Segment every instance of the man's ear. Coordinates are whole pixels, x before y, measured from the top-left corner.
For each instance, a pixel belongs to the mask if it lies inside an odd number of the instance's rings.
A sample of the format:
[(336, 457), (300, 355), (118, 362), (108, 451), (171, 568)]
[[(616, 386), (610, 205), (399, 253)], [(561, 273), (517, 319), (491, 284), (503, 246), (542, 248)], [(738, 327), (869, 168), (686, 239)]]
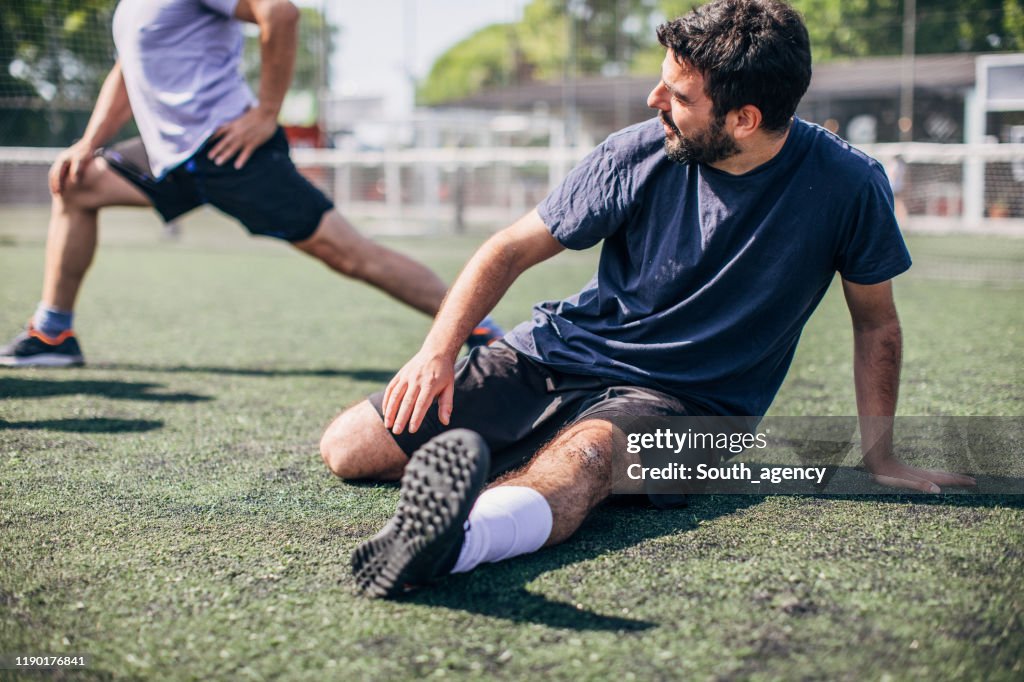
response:
[(747, 139), (758, 131), (763, 120), (763, 116), (758, 107), (751, 104), (747, 104), (729, 113), (728, 118), (732, 124), (732, 133), (735, 139), (739, 141)]

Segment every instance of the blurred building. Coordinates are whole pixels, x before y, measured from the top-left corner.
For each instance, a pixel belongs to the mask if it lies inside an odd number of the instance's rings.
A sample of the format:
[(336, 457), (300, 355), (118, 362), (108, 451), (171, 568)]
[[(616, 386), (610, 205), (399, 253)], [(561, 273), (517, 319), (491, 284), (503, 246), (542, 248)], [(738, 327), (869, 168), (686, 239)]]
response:
[[(571, 83), (537, 83), (505, 89), (486, 91), (450, 104), (454, 107), (482, 110), (530, 112), (540, 108), (567, 120), (567, 128), (580, 146), (591, 145), (616, 130), (651, 117), (653, 112), (646, 106), (647, 96), (656, 81), (656, 73), (646, 77), (584, 78)], [(811, 86), (797, 112), (802, 118), (825, 125), (856, 144), (895, 142), (900, 139), (899, 121), (902, 59), (898, 57), (879, 57), (815, 65)], [(970, 98), (975, 90), (978, 54), (918, 55), (914, 63), (914, 93), (913, 140), (919, 142), (963, 142), (967, 140), (966, 128)], [(986, 123), (986, 135), (994, 135), (1003, 141), (1010, 140), (1010, 126), (1024, 124), (1024, 114), (1017, 112), (995, 112)], [(1023, 68), (1016, 77), (1024, 90), (1024, 72)]]

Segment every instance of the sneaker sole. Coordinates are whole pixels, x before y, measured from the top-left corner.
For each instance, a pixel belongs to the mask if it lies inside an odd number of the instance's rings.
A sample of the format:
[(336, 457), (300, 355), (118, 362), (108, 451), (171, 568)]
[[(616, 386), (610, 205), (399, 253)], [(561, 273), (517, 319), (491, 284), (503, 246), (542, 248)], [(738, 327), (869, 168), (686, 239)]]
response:
[(42, 367), (59, 367), (82, 366), (85, 364), (83, 356), (73, 356), (58, 354), (46, 353), (48, 354), (39, 354), (25, 357), (7, 356), (0, 357), (0, 366), (17, 367), (37, 366)]
[(459, 428), (437, 436), (414, 453), (402, 477), (399, 501), (394, 515), (380, 532), (357, 547), (352, 556), (352, 569), (358, 590), (366, 596), (378, 598), (393, 597), (405, 592), (409, 584), (421, 584), (433, 578), (435, 569), (451, 548), (451, 542), (459, 536), (473, 503), (483, 488), (489, 469), (489, 453), (486, 445), (477, 433)]

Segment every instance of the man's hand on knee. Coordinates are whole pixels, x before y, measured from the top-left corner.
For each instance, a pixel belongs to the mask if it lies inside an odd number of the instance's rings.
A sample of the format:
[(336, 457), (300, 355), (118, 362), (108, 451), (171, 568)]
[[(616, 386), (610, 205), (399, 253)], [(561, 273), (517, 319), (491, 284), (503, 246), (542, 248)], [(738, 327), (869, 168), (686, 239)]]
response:
[(80, 183), (86, 170), (95, 158), (95, 148), (83, 139), (60, 153), (49, 171), (48, 180), (51, 193), (57, 195), (62, 194), (69, 185)]
[(421, 350), (399, 371), (386, 388), (382, 405), (385, 427), (398, 435), (408, 426), (409, 433), (416, 433), (435, 399), (438, 399), (438, 417), (442, 424), (449, 425), (453, 408), (454, 390), (454, 358)]

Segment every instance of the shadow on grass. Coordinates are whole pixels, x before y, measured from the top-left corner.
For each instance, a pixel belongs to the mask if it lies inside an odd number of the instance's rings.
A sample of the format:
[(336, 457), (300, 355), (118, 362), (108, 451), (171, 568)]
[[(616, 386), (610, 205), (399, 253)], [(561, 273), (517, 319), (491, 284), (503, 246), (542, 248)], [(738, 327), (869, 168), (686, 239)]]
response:
[(642, 541), (692, 530), (702, 522), (733, 513), (762, 501), (762, 496), (736, 496), (697, 497), (688, 508), (661, 510), (639, 506), (631, 501), (613, 501), (595, 510), (576, 534), (564, 544), (506, 562), (484, 565), (469, 574), (453, 576), (426, 590), (413, 593), (407, 600), (417, 604), (440, 606), (516, 622), (532, 623), (569, 630), (638, 632), (658, 627), (660, 623), (592, 612), (579, 605), (553, 600), (527, 590), (526, 585), (544, 573), (637, 545)]
[(42, 398), (58, 396), (83, 394), (118, 399), (159, 402), (179, 402), (188, 403), (210, 401), (213, 397), (189, 393), (161, 393), (154, 390), (164, 388), (164, 384), (118, 381), (114, 380), (104, 381), (71, 379), (67, 380), (59, 380), (28, 378), (5, 378), (0, 378), (0, 397), (9, 398)]
[[(948, 487), (942, 494), (931, 494), (903, 491), (886, 494), (835, 494), (815, 496), (800, 496), (816, 499), (834, 501), (848, 501), (884, 504), (908, 504), (965, 508), (1024, 508), (1024, 493), (973, 492), (969, 489)], [(1018, 478), (1002, 477), (986, 477), (989, 483), (1003, 488), (1012, 487), (1018, 490), (1024, 490), (1024, 480)], [(979, 487), (983, 480), (979, 477)]]
[[(545, 573), (638, 545), (644, 541), (694, 530), (699, 524), (760, 504), (770, 495), (692, 495), (689, 507), (670, 510), (643, 508), (629, 502), (611, 502), (595, 511), (576, 535), (564, 544), (506, 562), (484, 565), (465, 575), (452, 576), (427, 589), (411, 593), (406, 599), (413, 603), (450, 608), (520, 623), (533, 623), (566, 630), (638, 632), (658, 627), (660, 623), (597, 613), (568, 602), (555, 601), (526, 589), (529, 583)], [(895, 491), (891, 494), (857, 495), (799, 495), (809, 500), (938, 505), (965, 508), (1023, 507), (1024, 496), (984, 494), (906, 494)], [(999, 482), (1004, 486), (1021, 483), (1017, 478)]]
[[(861, 466), (839, 466), (827, 464), (828, 471), (823, 483), (819, 484), (812, 480), (787, 480), (776, 483), (759, 479), (759, 472), (781, 467), (804, 468), (809, 465), (796, 465), (748, 461), (744, 463), (752, 469), (751, 480), (761, 480), (756, 494), (768, 496), (810, 496), (837, 499), (853, 499), (864, 498), (878, 500), (890, 498), (918, 500), (931, 499), (947, 500), (953, 497), (1024, 496), (1024, 477), (992, 473), (1013, 466), (1016, 472), (1020, 469), (1016, 462), (1002, 463), (995, 461), (994, 453), (985, 459), (965, 455), (942, 462), (915, 461), (911, 459), (903, 459), (907, 463), (924, 468), (932, 468), (966, 474), (976, 479), (976, 487), (944, 486), (940, 494), (888, 487), (873, 481), (868, 471)], [(746, 495), (750, 489), (750, 481), (742, 479), (709, 482), (703, 492), (712, 495)]]
[(91, 365), (95, 368), (123, 371), (181, 373), (213, 374), (258, 377), (322, 377), (327, 378), (342, 377), (354, 380), (380, 383), (385, 384), (393, 378), (398, 369), (374, 369), (298, 368), (248, 367), (190, 366), (183, 365), (167, 366), (113, 363), (109, 364)]
[(978, 472), (966, 467), (958, 469), (949, 468), (958, 472), (963, 471), (975, 478), (977, 486), (971, 487), (946, 486), (942, 488), (942, 493), (935, 494), (912, 491), (889, 491), (879, 484), (871, 483), (867, 472), (858, 468), (853, 470), (862, 473), (863, 477), (868, 481), (865, 486), (867, 493), (827, 494), (827, 498), (856, 499), (866, 498), (875, 501), (896, 500), (927, 504), (942, 504), (972, 506), (992, 506), (992, 500), (1004, 499), (1017, 500), (1014, 506), (1024, 502), (1024, 478), (1016, 476), (1004, 476)]
[(15, 429), (38, 430), (49, 430), (61, 432), (94, 433), (146, 432), (155, 430), (163, 427), (165, 422), (152, 420), (101, 418), (75, 418), (12, 422), (0, 419), (0, 430)]

